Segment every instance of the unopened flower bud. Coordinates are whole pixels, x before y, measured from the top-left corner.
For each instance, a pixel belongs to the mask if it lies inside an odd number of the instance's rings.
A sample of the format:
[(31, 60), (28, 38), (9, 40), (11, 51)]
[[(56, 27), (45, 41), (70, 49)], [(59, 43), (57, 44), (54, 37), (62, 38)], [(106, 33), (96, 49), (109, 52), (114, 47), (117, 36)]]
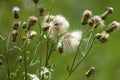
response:
[(62, 46), (57, 49), (59, 49), (59, 53), (61, 53), (62, 55), (63, 51), (63, 46)]
[(39, 14), (40, 16), (44, 16), (44, 9), (45, 8), (41, 7), (39, 9)]
[(15, 42), (17, 37), (17, 30), (13, 30), (12, 33), (12, 37), (13, 37), (12, 41)]
[(83, 13), (83, 14), (81, 22), (83, 25), (86, 25), (89, 18), (91, 17), (92, 13), (90, 10), (85, 10)]
[(37, 18), (34, 16), (30, 16), (28, 19), (28, 29), (29, 31), (31, 27), (34, 26), (37, 21)]
[(114, 31), (118, 29), (119, 27), (120, 29), (120, 23), (116, 21), (113, 21), (113, 22), (109, 24), (107, 30), (105, 31), (109, 33)]
[(39, 1), (40, 0), (32, 0), (36, 5)]
[(24, 30), (27, 26), (27, 23), (25, 22), (22, 23), (22, 27)]
[(95, 73), (95, 67), (91, 67), (85, 74), (86, 77), (90, 77), (91, 75)]
[(13, 27), (14, 30), (17, 30), (19, 26), (20, 22), (14, 22), (12, 27)]
[(101, 16), (102, 19), (106, 19), (108, 15), (113, 13), (113, 8), (112, 7), (108, 7), (107, 9)]
[(109, 34), (104, 31), (105, 32), (99, 33), (98, 32), (95, 36), (100, 42), (104, 43), (108, 40), (109, 36)]
[(12, 8), (14, 9), (12, 10), (14, 14), (14, 18), (17, 19), (19, 18), (19, 14), (18, 13), (20, 10), (20, 8), (16, 6)]
[(88, 22), (87, 22), (90, 27), (93, 27), (94, 25), (94, 21), (91, 19), (89, 19)]
[(114, 10), (112, 7), (108, 7), (107, 10), (109, 14), (113, 13), (113, 9)]
[(31, 40), (36, 34), (37, 36), (37, 32), (35, 31), (31, 31), (30, 34), (29, 33)]

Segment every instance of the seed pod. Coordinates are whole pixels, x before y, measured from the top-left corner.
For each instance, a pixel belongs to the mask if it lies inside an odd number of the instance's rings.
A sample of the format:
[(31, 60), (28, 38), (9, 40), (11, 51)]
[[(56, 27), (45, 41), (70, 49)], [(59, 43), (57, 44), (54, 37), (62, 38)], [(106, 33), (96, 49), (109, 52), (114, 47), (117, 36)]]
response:
[(47, 31), (49, 28), (50, 27), (48, 23), (43, 23), (41, 27), (43, 31)]
[(109, 34), (104, 31), (105, 32), (98, 33), (94, 36), (102, 43), (105, 43), (108, 39), (109, 38)]
[(63, 51), (63, 46), (62, 46), (57, 49), (59, 49), (59, 53), (61, 53), (62, 55)]
[(108, 7), (106, 10), (101, 16), (102, 19), (106, 19), (108, 15), (113, 13), (113, 8), (112, 7)]
[(14, 30), (17, 30), (19, 26), (20, 22), (14, 22), (12, 27), (13, 27)]
[(119, 27), (120, 29), (120, 23), (116, 21), (113, 21), (113, 22), (109, 24), (107, 29), (106, 32), (109, 33), (110, 33), (118, 29)]
[(36, 5), (39, 1), (40, 0), (32, 0)]
[(12, 38), (13, 36), (12, 41), (15, 42), (16, 41), (17, 35), (17, 30), (13, 30), (12, 33)]
[(95, 73), (95, 67), (91, 67), (85, 74), (86, 77), (90, 77), (91, 75)]
[(92, 13), (90, 10), (85, 10), (82, 17), (81, 23), (82, 25), (86, 25), (89, 18), (91, 17)]
[(34, 26), (37, 21), (37, 18), (34, 16), (30, 16), (28, 19), (28, 30), (30, 30), (32, 26)]

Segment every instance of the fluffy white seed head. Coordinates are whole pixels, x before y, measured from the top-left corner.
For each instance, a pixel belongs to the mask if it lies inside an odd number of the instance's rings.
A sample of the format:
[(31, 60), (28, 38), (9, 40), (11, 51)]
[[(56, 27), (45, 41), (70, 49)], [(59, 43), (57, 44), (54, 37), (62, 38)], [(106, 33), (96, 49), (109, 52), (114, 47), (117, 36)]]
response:
[(95, 15), (92, 19), (94, 23), (94, 25), (101, 27), (105, 26), (104, 25), (104, 21), (100, 18), (102, 17), (96, 15), (96, 17)]
[(46, 15), (42, 24), (42, 28), (44, 31), (48, 31), (48, 35), (49, 33), (50, 37), (54, 37), (59, 36), (67, 32), (67, 30), (69, 27), (69, 23), (66, 19), (66, 18), (61, 15), (57, 15), (55, 16), (51, 15), (47, 15), (47, 17)]
[(51, 22), (49, 24), (49, 32), (51, 36), (59, 36), (64, 33), (68, 31), (67, 30), (69, 27), (69, 23), (62, 15), (58, 15), (54, 17), (56, 18)]
[(76, 31), (74, 32), (65, 34), (61, 39), (59, 42), (57, 47), (59, 47), (57, 48), (63, 47), (63, 51), (65, 51), (65, 52), (69, 50), (75, 50), (78, 45), (79, 45), (80, 41), (82, 38), (82, 32), (80, 31)]

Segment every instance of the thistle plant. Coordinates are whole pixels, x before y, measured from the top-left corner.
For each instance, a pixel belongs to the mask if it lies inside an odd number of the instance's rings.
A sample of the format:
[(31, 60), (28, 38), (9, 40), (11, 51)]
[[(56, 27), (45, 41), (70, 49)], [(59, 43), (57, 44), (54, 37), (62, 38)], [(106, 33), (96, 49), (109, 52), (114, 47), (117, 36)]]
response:
[[(94, 46), (98, 41), (102, 44), (107, 42), (109, 39), (111, 33), (119, 29), (120, 25), (120, 23), (116, 21), (111, 22), (108, 26), (106, 26), (105, 21), (109, 15), (113, 13), (113, 9), (112, 7), (108, 7), (104, 13), (100, 15), (102, 16), (92, 14), (92, 11), (88, 10), (85, 10), (82, 15), (81, 23), (82, 25), (81, 27), (85, 26), (89, 27), (89, 30), (83, 31), (79, 29), (72, 31), (69, 30), (70, 26), (69, 21), (64, 16), (60, 14), (54, 15), (51, 14), (53, 8), (54, 0), (52, 0), (50, 8), (51, 9), (47, 12), (50, 14), (45, 14), (45, 7), (40, 5), (40, 7), (38, 6), (39, 0), (31, 0), (35, 6), (35, 9), (37, 14), (34, 14), (30, 16), (28, 16), (28, 20), (23, 21), (23, 22), (19, 20), (21, 14), (19, 14), (20, 10), (21, 9), (17, 6), (13, 7), (12, 12), (13, 10), (13, 19), (15, 19), (15, 22), (13, 22), (12, 29), (8, 35), (8, 38), (7, 36), (5, 37), (1, 35), (0, 36), (1, 43), (3, 43), (4, 47), (4, 53), (0, 55), (0, 66), (2, 66), (6, 69), (7, 75), (7, 80), (15, 80), (19, 78), (21, 80), (54, 80), (52, 79), (53, 73), (57, 70), (54, 70), (54, 63), (51, 63), (51, 56), (55, 56), (53, 55), (59, 53), (61, 57), (65, 54), (70, 55), (70, 54), (74, 54), (73, 59), (72, 57), (71, 63), (67, 69), (67, 75), (65, 72), (64, 80), (69, 80), (71, 76), (78, 67), (80, 66), (84, 59), (86, 59), (88, 55)], [(10, 65), (9, 58), (9, 54), (12, 52), (16, 53), (16, 49), (17, 51), (17, 56), (15, 56), (15, 59), (16, 63), (13, 70), (10, 69), (11, 63)], [(94, 73), (95, 75), (95, 67), (90, 67), (90, 69), (85, 73), (85, 77), (91, 77)], [(36, 31), (34, 27), (38, 27), (36, 28), (39, 29), (39, 32)], [(11, 46), (12, 42), (14, 43), (18, 43), (18, 44)], [(82, 56), (80, 57), (78, 56), (81, 52)], [(96, 32), (97, 30), (98, 28), (100, 32)], [(5, 61), (1, 61), (4, 59), (5, 57)], [(34, 69), (34, 71), (31, 70)], [(35, 40), (38, 39), (37, 41)], [(55, 61), (58, 59), (54, 60)]]

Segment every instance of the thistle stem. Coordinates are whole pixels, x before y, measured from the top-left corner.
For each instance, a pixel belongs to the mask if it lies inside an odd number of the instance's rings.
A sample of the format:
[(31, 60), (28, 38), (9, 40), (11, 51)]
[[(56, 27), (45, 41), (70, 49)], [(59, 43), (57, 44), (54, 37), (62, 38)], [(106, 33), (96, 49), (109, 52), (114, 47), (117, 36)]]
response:
[[(94, 27), (90, 30), (90, 35), (87, 43), (85, 48), (85, 55), (81, 58), (80, 62), (78, 62), (78, 64), (75, 65), (75, 68), (74, 65), (77, 58), (78, 52), (79, 52), (79, 47), (80, 47), (82, 40), (81, 41), (78, 47), (77, 47), (77, 50), (72, 63), (71, 68), (68, 75), (67, 76), (65, 80), (68, 80), (72, 73), (72, 72), (74, 72), (74, 71), (82, 62), (85, 59), (91, 49), (92, 46), (91, 45), (93, 45), (93, 44), (91, 44), (89, 45), (90, 41), (92, 37), (92, 33), (93, 33)], [(94, 42), (94, 41), (91, 41)], [(89, 47), (89, 46), (91, 46)], [(83, 38), (82, 39), (83, 39)], [(87, 50), (88, 49), (88, 50)]]
[(25, 76), (25, 80), (27, 80), (27, 62), (26, 58), (27, 60), (26, 49), (26, 42), (28, 41), (25, 41), (24, 44), (24, 49), (23, 53), (24, 59), (24, 66)]
[(11, 80), (10, 75), (9, 63), (8, 56), (8, 50), (10, 38), (11, 33), (10, 35), (9, 33), (7, 43), (5, 45), (5, 41), (3, 42), (5, 47), (5, 52), (6, 60), (7, 70), (8, 80)]

